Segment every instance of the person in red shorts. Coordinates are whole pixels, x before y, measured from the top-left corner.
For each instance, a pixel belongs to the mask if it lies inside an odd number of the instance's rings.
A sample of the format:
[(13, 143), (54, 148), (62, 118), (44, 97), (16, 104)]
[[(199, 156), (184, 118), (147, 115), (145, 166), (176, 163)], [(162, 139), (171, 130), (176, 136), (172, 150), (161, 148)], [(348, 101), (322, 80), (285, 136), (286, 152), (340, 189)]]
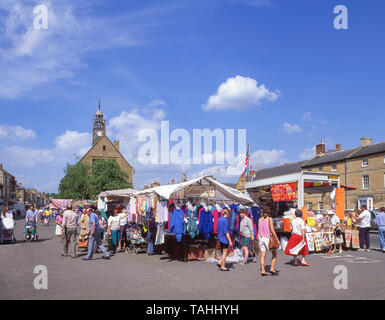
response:
[(307, 243), (305, 237), (305, 224), (302, 218), (302, 212), (300, 209), (296, 209), (295, 214), (296, 218), (292, 220), (291, 225), (292, 234), (286, 247), (285, 252), (286, 255), (290, 255), (294, 257), (293, 265), (298, 266), (297, 256), (302, 254), (301, 266), (311, 266), (307, 262), (305, 257), (309, 254)]

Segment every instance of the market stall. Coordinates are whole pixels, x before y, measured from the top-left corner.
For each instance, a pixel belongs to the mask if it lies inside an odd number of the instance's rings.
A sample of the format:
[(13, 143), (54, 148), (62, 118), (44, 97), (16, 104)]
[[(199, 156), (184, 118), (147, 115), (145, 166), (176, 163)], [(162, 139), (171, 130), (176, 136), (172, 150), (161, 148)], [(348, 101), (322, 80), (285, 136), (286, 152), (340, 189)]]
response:
[(202, 259), (207, 249), (212, 249), (216, 247), (216, 225), (223, 208), (228, 207), (232, 212), (232, 234), (237, 237), (239, 221), (238, 210), (246, 206), (252, 215), (252, 207), (259, 210), (250, 197), (235, 189), (225, 185), (208, 176), (205, 176), (176, 184), (159, 186), (139, 191), (131, 189), (108, 191), (99, 195), (98, 208), (103, 210), (112, 201), (118, 201), (128, 215), (129, 223), (143, 226), (143, 232), (149, 244), (156, 246), (162, 245), (163, 250), (171, 257), (185, 261), (195, 259)]
[[(333, 210), (329, 211), (324, 210), (324, 214), (316, 214), (312, 211), (307, 211), (306, 207), (302, 207), (303, 217), (306, 224), (306, 239), (308, 246), (309, 252), (312, 253), (331, 252), (335, 247), (341, 244), (347, 249), (351, 248), (354, 249), (359, 249), (359, 237), (358, 224), (353, 223), (352, 218), (348, 215), (344, 215), (343, 219), (339, 219)], [(282, 219), (285, 231), (290, 233), (290, 223), (295, 218), (294, 209), (291, 210), (287, 211)]]

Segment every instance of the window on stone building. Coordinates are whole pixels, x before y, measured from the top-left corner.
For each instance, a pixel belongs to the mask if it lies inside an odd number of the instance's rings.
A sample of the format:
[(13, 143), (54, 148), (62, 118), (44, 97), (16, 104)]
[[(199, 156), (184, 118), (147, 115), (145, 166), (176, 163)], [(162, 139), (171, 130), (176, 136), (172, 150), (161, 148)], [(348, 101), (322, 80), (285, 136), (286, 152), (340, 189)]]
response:
[(368, 175), (364, 175), (363, 177), (362, 175), (362, 189), (364, 190), (368, 190), (369, 188), (369, 177)]
[(307, 210), (312, 211), (313, 210), (312, 207), (312, 202), (308, 202), (307, 205)]
[(103, 151), (106, 151), (106, 147), (107, 146), (103, 145)]
[(324, 205), (323, 202), (318, 202), (318, 210), (323, 210), (324, 209)]
[(364, 167), (368, 166), (368, 159), (362, 159), (362, 167)]
[(318, 167), (318, 172), (322, 172), (323, 171), (323, 167), (321, 166), (322, 167)]
[(331, 171), (336, 171), (337, 169), (337, 165), (336, 164), (332, 164), (331, 169)]

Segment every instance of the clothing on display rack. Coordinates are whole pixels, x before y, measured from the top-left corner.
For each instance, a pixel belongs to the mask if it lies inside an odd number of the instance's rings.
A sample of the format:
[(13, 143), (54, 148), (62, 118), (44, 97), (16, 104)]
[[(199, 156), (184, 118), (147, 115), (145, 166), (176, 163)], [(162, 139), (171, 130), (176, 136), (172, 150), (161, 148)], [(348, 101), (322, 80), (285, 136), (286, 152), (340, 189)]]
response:
[(182, 237), (184, 226), (183, 228), (184, 218), (184, 212), (180, 209), (175, 209), (171, 212), (170, 221), (169, 232), (174, 234), (177, 238), (177, 242), (180, 242)]
[(157, 231), (155, 241), (155, 245), (160, 245), (164, 243), (164, 238), (165, 232), (164, 227), (164, 223), (157, 223)]
[(184, 234), (188, 234), (190, 235), (192, 239), (199, 234), (198, 222), (193, 211), (187, 210), (187, 217), (185, 217), (185, 222), (186, 222), (184, 226)]

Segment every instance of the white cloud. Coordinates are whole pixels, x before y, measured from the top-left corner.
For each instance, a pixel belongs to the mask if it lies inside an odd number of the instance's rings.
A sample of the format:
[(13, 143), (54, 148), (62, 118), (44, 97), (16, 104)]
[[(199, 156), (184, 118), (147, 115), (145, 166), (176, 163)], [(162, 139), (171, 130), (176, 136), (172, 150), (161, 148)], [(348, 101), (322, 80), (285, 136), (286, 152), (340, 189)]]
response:
[(164, 100), (160, 99), (156, 99), (151, 101), (147, 104), (147, 106), (145, 107), (152, 108), (163, 106), (166, 106), (166, 104)]
[(206, 104), (202, 105), (202, 108), (207, 111), (212, 110), (244, 110), (255, 106), (259, 106), (264, 99), (273, 102), (279, 98), (280, 91), (272, 92), (267, 89), (263, 83), (258, 87), (258, 82), (254, 79), (237, 75), (235, 78), (229, 78), (219, 86), (216, 94), (210, 96)]
[(284, 121), (283, 127), (283, 131), (288, 134), (301, 132), (303, 130), (296, 124), (292, 124), (285, 122)]
[(327, 125), (328, 123), (327, 121), (320, 118), (315, 118), (310, 112), (306, 112), (302, 117), (302, 120), (305, 121), (310, 121), (318, 123), (323, 125)]
[(146, 107), (142, 109), (132, 109), (128, 111), (122, 111), (120, 115), (110, 119), (107, 126), (108, 127), (109, 135), (115, 139), (120, 141), (120, 150), (125, 157), (131, 163), (134, 155), (136, 155), (140, 146), (143, 142), (138, 142), (138, 134), (141, 130), (152, 129), (157, 131), (160, 130), (161, 122), (166, 116), (165, 110), (157, 108), (154, 109)]
[(0, 139), (8, 139), (15, 142), (16, 141), (22, 141), (35, 138), (36, 134), (34, 130), (28, 129), (24, 129), (23, 127), (19, 126), (11, 126), (4, 124), (0, 126)]
[(4, 157), (9, 166), (16, 167), (35, 167), (39, 165), (47, 164), (53, 162), (55, 158), (52, 150), (48, 149), (36, 149), (24, 147), (14, 146), (12, 147), (5, 148)]
[(81, 157), (90, 149), (92, 136), (91, 133), (86, 132), (82, 133), (76, 131), (72, 131), (68, 130), (65, 133), (55, 138), (55, 150), (63, 160), (63, 156), (66, 161), (71, 161), (74, 157)]
[(246, 4), (255, 7), (271, 7), (273, 4), (271, 0), (230, 0), (231, 2), (240, 3)]
[[(91, 5), (82, 1), (66, 0), (46, 0), (39, 3), (33, 0), (15, 1), (6, 1), (2, 0), (0, 4), (0, 68), (2, 75), (0, 79), (0, 97), (11, 98), (16, 98), (32, 90), (48, 84), (53, 83), (59, 79), (65, 79), (72, 78), (80, 68), (87, 67), (85, 63), (88, 52), (92, 50), (102, 50), (122, 46), (136, 46), (148, 43), (145, 39), (150, 30), (154, 28), (154, 23), (147, 23), (137, 18), (134, 14), (117, 17), (105, 16), (101, 18), (92, 16), (87, 6)], [(34, 23), (35, 16), (32, 9), (38, 4), (45, 4), (48, 9), (48, 30), (38, 30), (34, 28)]]
[(274, 149), (272, 150), (259, 150), (253, 153), (250, 158), (250, 164), (253, 165), (253, 168), (257, 168), (259, 163), (261, 163), (263, 167), (268, 166), (272, 166), (270, 165), (276, 164), (282, 161), (282, 157), (284, 156), (285, 152), (286, 151)]
[(316, 147), (310, 147), (312, 148), (307, 148), (300, 153), (299, 158), (302, 160), (308, 160), (314, 158), (316, 153), (315, 148)]
[[(198, 177), (204, 175), (213, 175), (219, 180), (228, 181), (236, 179), (237, 180), (244, 170), (245, 156), (244, 154), (238, 156), (235, 163), (227, 165), (220, 165), (208, 167), (203, 169), (196, 173), (191, 176), (194, 177)], [(250, 157), (249, 162), (253, 169), (257, 169), (258, 165), (262, 164), (263, 167), (270, 166), (282, 162), (285, 151), (281, 150), (274, 149), (272, 150), (258, 150), (253, 153)]]

